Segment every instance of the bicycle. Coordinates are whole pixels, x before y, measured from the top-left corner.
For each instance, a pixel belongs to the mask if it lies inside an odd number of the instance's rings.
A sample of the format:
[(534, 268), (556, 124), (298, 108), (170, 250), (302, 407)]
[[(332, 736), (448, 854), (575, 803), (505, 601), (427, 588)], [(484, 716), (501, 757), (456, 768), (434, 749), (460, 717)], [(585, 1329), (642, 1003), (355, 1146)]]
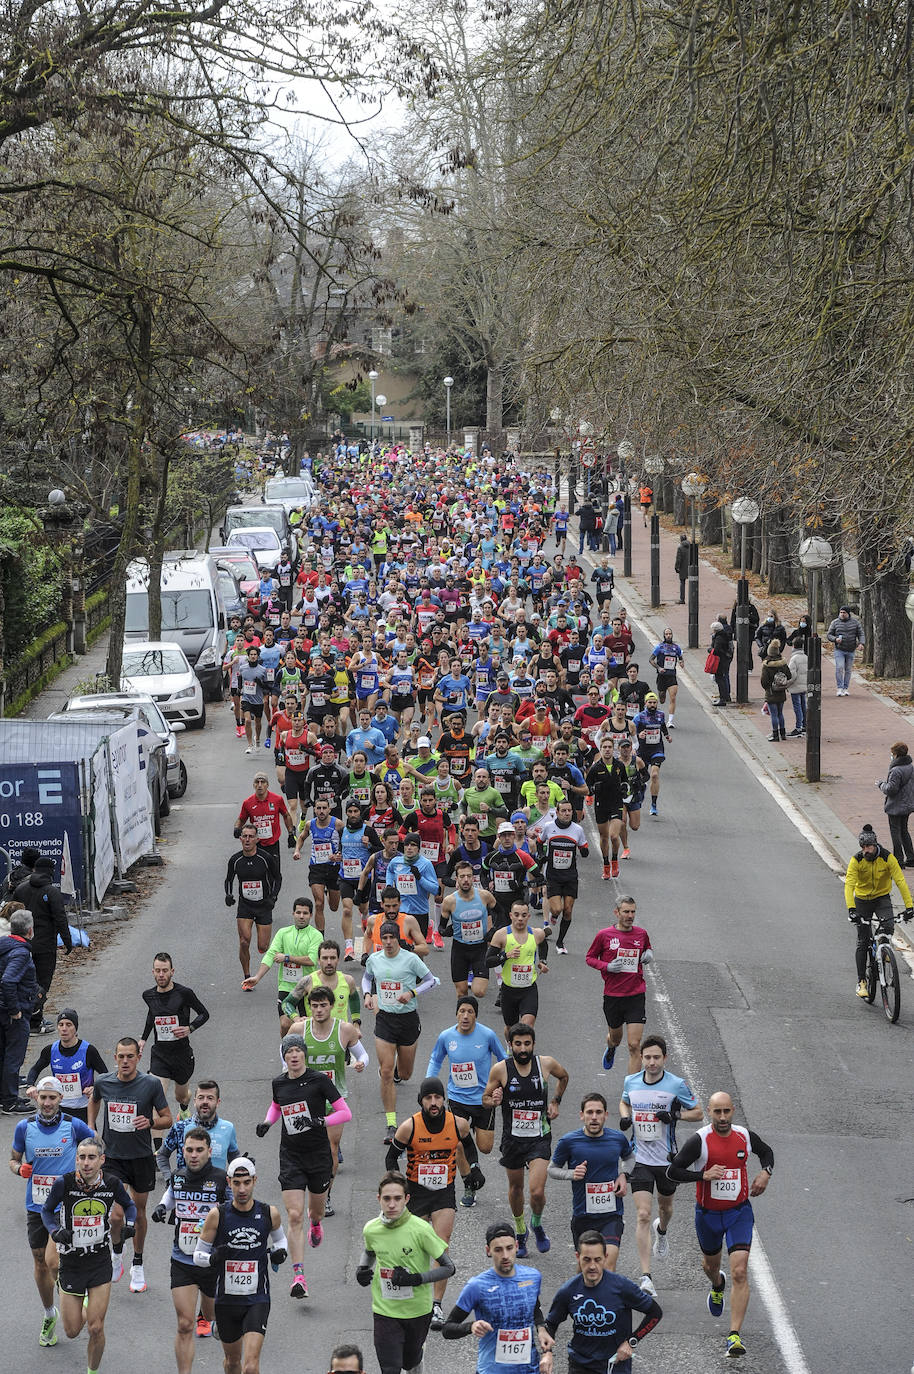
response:
[(873, 1004), (878, 986), (881, 996), (883, 1009), (887, 1020), (893, 1025), (899, 1019), (901, 1003), (900, 982), (897, 960), (891, 945), (890, 937), (882, 928), (879, 914), (874, 912), (870, 919), (871, 939), (867, 951), (865, 979), (867, 988), (866, 1001)]

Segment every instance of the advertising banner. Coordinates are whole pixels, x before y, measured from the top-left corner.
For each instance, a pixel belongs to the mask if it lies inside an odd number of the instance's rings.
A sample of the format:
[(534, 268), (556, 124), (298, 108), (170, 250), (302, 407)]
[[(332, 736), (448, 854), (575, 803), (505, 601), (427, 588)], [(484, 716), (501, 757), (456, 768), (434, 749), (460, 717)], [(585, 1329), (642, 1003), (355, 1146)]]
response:
[[(83, 837), (78, 763), (73, 762), (35, 764), (25, 763), (0, 765), (0, 847), (8, 852), (13, 865), (18, 864), (23, 847), (32, 846), (55, 860), (55, 880), (68, 893), (82, 893), (84, 873)], [(0, 853), (0, 879), (6, 874), (6, 860)]]

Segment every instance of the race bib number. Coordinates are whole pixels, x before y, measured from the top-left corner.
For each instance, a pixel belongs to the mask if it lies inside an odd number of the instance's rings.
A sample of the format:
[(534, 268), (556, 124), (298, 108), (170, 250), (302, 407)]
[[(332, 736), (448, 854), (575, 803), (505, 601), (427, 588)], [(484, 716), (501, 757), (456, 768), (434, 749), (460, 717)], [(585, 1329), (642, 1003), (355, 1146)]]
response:
[(413, 1296), (415, 1290), (411, 1287), (399, 1287), (393, 1284), (392, 1279), (393, 1268), (380, 1268), (379, 1273), (379, 1281), (381, 1296), (388, 1300), (407, 1300)]
[(551, 860), (552, 867), (557, 870), (562, 869), (570, 869), (572, 862), (572, 852), (565, 849), (561, 849), (553, 852)]
[(399, 1005), (397, 1000), (404, 988), (400, 980), (382, 980), (378, 983), (379, 1001), (382, 1007), (394, 1008)]
[(92, 1215), (84, 1216), (74, 1215), (72, 1219), (74, 1247), (85, 1248), (101, 1243), (105, 1237), (105, 1215)]
[(532, 1331), (530, 1327), (512, 1329), (498, 1328), (496, 1335), (495, 1360), (496, 1364), (515, 1365), (526, 1365), (530, 1363), (532, 1355)]
[(225, 1264), (224, 1277), (224, 1290), (226, 1295), (248, 1296), (256, 1292), (259, 1285), (259, 1262), (254, 1260), (226, 1260)]
[(636, 1133), (641, 1140), (648, 1141), (658, 1140), (660, 1136), (660, 1123), (651, 1111), (637, 1111), (633, 1112), (633, 1120)]
[(616, 1195), (613, 1182), (598, 1182), (596, 1183), (586, 1183), (586, 1213), (604, 1215), (617, 1212)]
[(511, 790), (511, 783), (509, 778), (503, 774), (497, 774), (494, 780), (494, 784), (496, 789), (500, 794), (505, 795), (509, 794)]
[(175, 1032), (179, 1024), (178, 1016), (156, 1016), (154, 1022), (158, 1042), (174, 1042), (177, 1038)]
[(476, 1065), (474, 1061), (466, 1062), (452, 1062), (450, 1075), (452, 1083), (456, 1086), (463, 1088), (474, 1088), (478, 1086), (479, 1082)]
[(513, 963), (510, 965), (511, 977), (510, 987), (515, 988), (532, 986), (533, 980), (533, 965), (527, 963), (521, 964)]
[(304, 756), (301, 750), (286, 747), (286, 760), (287, 764), (293, 767), (298, 767), (304, 762)]
[(716, 1201), (730, 1202), (738, 1199), (741, 1189), (741, 1171), (737, 1169), (728, 1169), (723, 1176), (711, 1181), (711, 1198)]
[(397, 874), (396, 882), (399, 893), (406, 896), (415, 895), (417, 892), (417, 881), (414, 873), (410, 872), (402, 872)]
[(312, 862), (316, 865), (325, 865), (331, 863), (333, 858), (333, 849), (331, 843), (327, 841), (314, 841), (312, 849)]
[(284, 1126), (288, 1134), (303, 1134), (310, 1130), (313, 1124), (310, 1117), (310, 1110), (306, 1101), (281, 1105), (280, 1109)]
[(512, 887), (512, 879), (510, 875), (505, 875), (496, 873), (494, 876), (494, 887), (496, 891), (505, 892), (510, 891)]
[(465, 943), (480, 943), (483, 938), (483, 923), (481, 919), (478, 920), (464, 921), (461, 925), (460, 939)]
[(55, 1175), (43, 1175), (33, 1174), (31, 1179), (32, 1189), (32, 1201), (43, 1206), (47, 1202), (49, 1194), (55, 1180)]
[(361, 874), (362, 868), (361, 860), (357, 857), (344, 857), (342, 863), (343, 876), (348, 880), (358, 880)]
[(512, 1112), (512, 1118), (511, 1135), (521, 1137), (538, 1137), (542, 1135), (541, 1122), (542, 1113), (537, 1110), (527, 1110), (514, 1108)]
[(674, 673), (677, 667), (678, 659), (676, 655), (666, 654), (663, 659), (664, 671), (668, 673)]
[(622, 973), (636, 973), (639, 965), (640, 951), (637, 949), (619, 948), (616, 957), (623, 962), (616, 971)]
[(420, 855), (428, 860), (432, 863), (437, 863), (439, 859), (439, 855), (440, 847), (438, 842), (422, 841), (420, 844)]
[(63, 1091), (63, 1101), (71, 1101), (83, 1097), (82, 1085), (79, 1073), (57, 1073), (55, 1075), (61, 1084)]
[(645, 742), (648, 744), (658, 744), (661, 739), (661, 731), (658, 729), (647, 729), (645, 732)]
[(194, 1220), (180, 1220), (178, 1228), (178, 1247), (182, 1253), (190, 1255), (194, 1253), (201, 1228), (201, 1222)]
[(418, 1182), (425, 1188), (433, 1190), (441, 1190), (447, 1187), (448, 1179), (448, 1165), (438, 1163), (419, 1163), (417, 1168)]
[(130, 1102), (118, 1102), (110, 1101), (107, 1106), (107, 1118), (109, 1127), (114, 1131), (123, 1132), (131, 1132), (135, 1130), (135, 1121), (137, 1113), (136, 1103)]
[(300, 968), (288, 959), (284, 959), (282, 967), (282, 974), (284, 981), (296, 983), (301, 972)]
[(311, 694), (311, 706), (318, 708), (323, 707), (326, 703), (326, 694), (322, 691), (313, 691)]
[(257, 834), (259, 839), (264, 840), (271, 840), (273, 833), (273, 824), (270, 818), (259, 817), (256, 822)]
[(263, 900), (263, 885), (261, 881), (257, 880), (243, 880), (241, 884), (241, 893), (244, 900), (250, 902), (259, 902)]

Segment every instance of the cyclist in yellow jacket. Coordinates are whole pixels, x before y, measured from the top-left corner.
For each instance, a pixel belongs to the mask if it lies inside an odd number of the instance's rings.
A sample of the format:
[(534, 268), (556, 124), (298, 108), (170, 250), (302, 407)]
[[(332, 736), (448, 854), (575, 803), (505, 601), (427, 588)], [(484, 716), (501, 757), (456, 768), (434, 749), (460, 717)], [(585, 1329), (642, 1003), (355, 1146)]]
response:
[(895, 921), (891, 898), (893, 881), (906, 905), (903, 918), (907, 922), (914, 917), (911, 894), (900, 866), (892, 853), (881, 846), (871, 826), (865, 825), (859, 836), (860, 850), (849, 860), (845, 880), (845, 896), (849, 920), (857, 925), (856, 968), (858, 981), (856, 990), (858, 997), (867, 998), (865, 975), (867, 951), (871, 937), (870, 920), (873, 913), (878, 915), (881, 929), (890, 936), (894, 932)]

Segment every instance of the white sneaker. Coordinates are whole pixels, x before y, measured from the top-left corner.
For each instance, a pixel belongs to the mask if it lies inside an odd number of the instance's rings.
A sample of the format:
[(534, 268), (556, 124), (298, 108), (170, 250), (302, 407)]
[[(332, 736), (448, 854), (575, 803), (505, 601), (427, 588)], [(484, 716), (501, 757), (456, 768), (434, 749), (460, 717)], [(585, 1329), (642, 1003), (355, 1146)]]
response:
[(112, 1282), (115, 1283), (119, 1282), (123, 1275), (124, 1271), (123, 1255), (114, 1253), (112, 1256)]
[(655, 1218), (652, 1223), (652, 1230), (654, 1234), (654, 1239), (652, 1247), (652, 1253), (659, 1259), (664, 1259), (668, 1257), (670, 1252), (670, 1245), (668, 1237), (666, 1233), (660, 1234), (660, 1218)]
[(245, 755), (253, 755), (254, 751), (252, 746), (247, 746), (245, 750)]
[(129, 1290), (134, 1293), (146, 1292), (147, 1288), (144, 1271), (142, 1264), (133, 1264), (130, 1269), (130, 1279)]
[(646, 1274), (640, 1278), (639, 1286), (641, 1290), (653, 1298), (657, 1298), (657, 1291), (650, 1276)]

